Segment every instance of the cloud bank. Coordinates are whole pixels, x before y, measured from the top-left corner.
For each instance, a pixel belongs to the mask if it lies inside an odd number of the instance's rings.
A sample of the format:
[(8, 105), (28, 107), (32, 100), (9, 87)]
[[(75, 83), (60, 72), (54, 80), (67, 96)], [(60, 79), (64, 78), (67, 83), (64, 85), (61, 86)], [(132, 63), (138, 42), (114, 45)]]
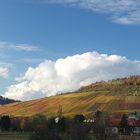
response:
[(3, 51), (8, 49), (12, 50), (21, 51), (31, 52), (32, 51), (37, 51), (40, 49), (37, 47), (32, 45), (24, 44), (17, 44), (6, 42), (0, 41), (0, 51)]
[(85, 8), (96, 12), (109, 14), (110, 17), (113, 22), (121, 24), (140, 24), (140, 1), (138, 0), (42, 0), (42, 2), (56, 3), (69, 5), (70, 6), (77, 6), (81, 8)]
[(82, 86), (84, 86), (97, 81), (114, 79), (115, 78), (128, 76), (133, 75), (139, 75), (140, 73), (140, 61), (132, 61), (127, 59), (127, 58), (116, 55), (98, 54), (100, 53), (94, 52), (86, 52), (88, 53), (78, 54), (73, 56), (69, 56), (65, 58), (61, 58), (55, 61), (47, 60), (41, 63), (36, 67), (35, 68), (29, 67), (27, 71), (15, 79), (19, 82), (16, 84), (12, 85), (8, 87), (7, 92), (3, 96), (15, 99), (26, 100), (38, 98), (46, 96), (49, 96), (57, 94), (62, 93), (73, 91), (78, 89)]

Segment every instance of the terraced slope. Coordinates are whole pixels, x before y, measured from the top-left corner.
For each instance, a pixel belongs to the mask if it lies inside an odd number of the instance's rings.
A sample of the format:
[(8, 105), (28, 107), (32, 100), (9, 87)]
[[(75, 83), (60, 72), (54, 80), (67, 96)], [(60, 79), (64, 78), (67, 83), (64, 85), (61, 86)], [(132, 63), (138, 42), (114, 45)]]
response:
[(28, 101), (24, 102), (14, 103), (6, 105), (0, 106), (0, 115), (4, 115), (6, 114), (16, 116), (30, 116), (38, 113), (42, 113), (48, 116), (57, 116), (61, 106), (62, 110), (62, 114), (66, 116), (73, 116), (74, 114), (78, 114), (82, 113), (86, 115), (87, 116), (91, 116), (96, 110), (100, 110), (105, 111), (109, 113), (119, 112), (123, 113), (126, 112), (126, 113), (134, 110), (140, 113), (140, 76), (133, 76), (133, 77), (114, 80), (106, 82), (100, 82), (84, 87), (74, 93), (70, 93), (51, 97)]

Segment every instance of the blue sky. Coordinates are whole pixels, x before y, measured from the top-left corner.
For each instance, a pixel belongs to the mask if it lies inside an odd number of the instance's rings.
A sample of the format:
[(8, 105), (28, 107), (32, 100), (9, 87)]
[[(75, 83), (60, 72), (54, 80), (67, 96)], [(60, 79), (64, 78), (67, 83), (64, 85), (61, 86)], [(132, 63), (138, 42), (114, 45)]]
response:
[[(97, 1), (93, 2), (89, 7), (88, 1), (82, 3), (79, 1), (73, 0), (73, 2), (66, 0), (57, 0), (59, 1), (51, 0), (44, 0), (40, 1), (36, 0), (19, 0), (1, 0), (0, 3), (0, 56), (1, 68), (7, 68), (9, 72), (6, 76), (1, 76), (0, 79), (1, 84), (0, 91), (2, 94), (6, 91), (9, 86), (17, 83), (18, 82), (14, 79), (21, 74), (23, 74), (27, 71), (29, 67), (36, 67), (42, 62), (47, 59), (48, 60), (57, 61), (57, 59), (84, 53), (96, 51), (100, 54), (106, 54), (110, 55), (114, 54), (124, 56), (131, 61), (140, 60), (140, 54), (139, 56), (140, 48), (140, 13), (138, 9), (139, 3), (137, 0), (122, 0), (125, 2), (123, 4), (112, 2), (105, 1), (104, 8), (101, 4), (102, 0)], [(119, 5), (123, 5), (120, 9), (118, 9)], [(111, 10), (113, 6), (115, 10)], [(109, 3), (111, 6), (108, 7)], [(26, 48), (30, 48), (29, 50)]]

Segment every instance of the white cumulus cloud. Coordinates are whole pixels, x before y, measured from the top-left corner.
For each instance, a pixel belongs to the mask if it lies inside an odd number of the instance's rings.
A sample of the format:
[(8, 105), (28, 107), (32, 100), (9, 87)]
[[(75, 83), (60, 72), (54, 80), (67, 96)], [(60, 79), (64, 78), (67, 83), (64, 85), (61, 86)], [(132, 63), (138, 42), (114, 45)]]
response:
[(47, 2), (54, 3), (65, 4), (71, 6), (77, 6), (81, 8), (85, 8), (96, 12), (109, 14), (110, 17), (113, 21), (114, 22), (121, 24), (140, 24), (140, 1), (138, 0), (42, 0), (42, 2)]
[(73, 91), (78, 89), (82, 86), (84, 86), (97, 81), (104, 80), (108, 80), (120, 77), (123, 77), (133, 75), (139, 75), (140, 73), (140, 61), (136, 61), (128, 60), (127, 58), (116, 55), (98, 54), (100, 53), (94, 52), (86, 52), (88, 53), (78, 54), (73, 56), (69, 56), (65, 58), (61, 58), (55, 61), (47, 60), (41, 63), (36, 67), (35, 68), (29, 67), (27, 71), (16, 79), (18, 83), (9, 87), (8, 86), (7, 92), (3, 95), (6, 97), (17, 99), (26, 100), (38, 98), (46, 96), (49, 96), (57, 94), (62, 93)]

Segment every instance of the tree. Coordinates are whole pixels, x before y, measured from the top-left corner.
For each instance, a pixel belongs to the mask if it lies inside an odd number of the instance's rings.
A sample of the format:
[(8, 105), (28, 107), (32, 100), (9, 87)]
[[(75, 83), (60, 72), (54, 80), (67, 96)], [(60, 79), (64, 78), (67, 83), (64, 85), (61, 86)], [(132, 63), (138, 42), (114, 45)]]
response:
[(59, 137), (50, 131), (48, 123), (48, 119), (47, 121), (46, 116), (39, 114), (37, 115), (35, 115), (32, 119), (31, 123), (33, 132), (34, 132), (30, 139), (31, 140), (59, 140)]
[(54, 118), (50, 118), (48, 121), (48, 126), (50, 131), (55, 131), (56, 127), (55, 118), (53, 117)]
[(69, 135), (70, 139), (75, 140), (88, 140), (88, 131), (87, 124), (84, 123), (85, 118), (86, 119), (84, 115), (80, 114), (76, 114), (78, 115), (75, 115), (71, 121), (70, 123), (69, 121)]
[(39, 114), (38, 114), (34, 116), (33, 117), (31, 121), (32, 128), (34, 132), (41, 133), (45, 133), (47, 128), (47, 121), (46, 116)]
[(60, 120), (58, 122), (58, 126), (57, 129), (58, 127), (58, 132), (65, 132), (66, 130), (66, 119), (64, 117), (60, 118)]
[(4, 130), (8, 131), (11, 127), (11, 121), (9, 116), (2, 116), (1, 119), (0, 123), (1, 121), (1, 129)]
[(130, 127), (128, 122), (128, 118), (126, 114), (123, 114), (121, 118), (121, 120), (119, 126), (121, 130), (123, 133), (127, 133), (128, 132), (129, 134), (130, 130)]
[(94, 125), (94, 132), (96, 135), (97, 139), (101, 139), (100, 140), (104, 139), (105, 135), (105, 118), (104, 114), (100, 111), (99, 110), (95, 112), (94, 117), (95, 122)]
[(20, 128), (23, 132), (25, 129), (26, 123), (25, 119), (22, 119), (20, 122)]
[(11, 118), (11, 122), (12, 130), (15, 131), (20, 131), (20, 122), (19, 118)]

